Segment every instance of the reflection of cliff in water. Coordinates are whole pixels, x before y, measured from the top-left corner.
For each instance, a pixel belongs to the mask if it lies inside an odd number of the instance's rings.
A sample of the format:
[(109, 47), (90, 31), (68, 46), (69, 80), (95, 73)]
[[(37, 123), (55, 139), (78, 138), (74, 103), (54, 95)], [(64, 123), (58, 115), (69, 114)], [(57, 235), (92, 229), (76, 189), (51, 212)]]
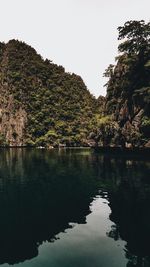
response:
[(17, 263), (34, 257), (38, 255), (38, 247), (44, 241), (54, 241), (56, 235), (66, 229), (71, 227), (70, 222), (86, 224), (86, 217), (90, 212), (89, 205), (96, 191), (96, 178), (90, 179), (93, 177), (93, 167), (89, 168), (88, 157), (84, 157), (84, 159), (78, 160), (79, 156), (70, 156), (69, 154), (59, 155), (54, 152), (51, 156), (50, 152), (36, 151), (26, 151), (17, 149), (13, 150), (3, 151), (0, 156), (0, 263)]
[(102, 192), (107, 191), (110, 204), (111, 212), (110, 218), (115, 224), (110, 231), (108, 235), (116, 240), (120, 238), (124, 239), (127, 243), (126, 248), (126, 257), (129, 259), (127, 267), (146, 267), (150, 265), (149, 261), (150, 251), (149, 247), (150, 233), (150, 183), (148, 173), (150, 167), (147, 162), (127, 160), (118, 158), (114, 159), (96, 154), (85, 152), (80, 154), (80, 150), (75, 150), (72, 154), (71, 150), (52, 151), (13, 149), (1, 151), (0, 156), (0, 259), (0, 263), (17, 263), (37, 256), (39, 245), (46, 241), (53, 242), (59, 233), (71, 227), (71, 223), (86, 224), (86, 217), (90, 212), (89, 206), (98, 189), (100, 188), (102, 196), (106, 197)]
[(120, 238), (127, 242), (125, 250), (126, 256), (129, 260), (127, 266), (130, 267), (146, 267), (150, 266), (150, 245), (149, 247), (150, 239), (150, 178), (149, 174), (150, 166), (148, 163), (140, 162), (124, 161), (124, 165), (120, 170), (120, 180), (119, 177), (119, 173), (117, 174), (118, 180), (117, 184), (113, 187), (109, 188), (109, 197), (111, 212), (110, 218), (115, 224), (112, 228), (108, 235), (116, 240)]

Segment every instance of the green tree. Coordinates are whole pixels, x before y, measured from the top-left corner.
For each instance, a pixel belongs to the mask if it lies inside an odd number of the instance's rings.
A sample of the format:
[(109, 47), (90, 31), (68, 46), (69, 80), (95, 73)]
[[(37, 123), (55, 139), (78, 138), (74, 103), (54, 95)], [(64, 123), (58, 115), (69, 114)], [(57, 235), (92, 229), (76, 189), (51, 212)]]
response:
[(145, 51), (149, 50), (150, 42), (150, 23), (145, 23), (144, 20), (138, 21), (134, 21), (128, 21), (123, 25), (125, 26), (118, 27), (119, 35), (118, 40), (126, 40), (118, 46), (119, 53), (120, 52), (135, 53), (139, 54), (140, 53), (145, 53)]

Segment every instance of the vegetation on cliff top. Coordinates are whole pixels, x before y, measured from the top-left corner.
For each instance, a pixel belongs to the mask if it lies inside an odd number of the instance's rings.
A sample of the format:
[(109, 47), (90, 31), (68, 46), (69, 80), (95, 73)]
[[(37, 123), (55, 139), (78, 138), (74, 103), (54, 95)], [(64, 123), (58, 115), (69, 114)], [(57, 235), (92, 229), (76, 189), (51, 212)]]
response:
[(96, 137), (98, 142), (104, 145), (139, 146), (147, 145), (150, 138), (150, 23), (146, 23), (143, 21), (129, 21), (125, 23), (123, 27), (118, 27), (119, 35), (118, 39), (121, 41), (118, 47), (119, 54), (116, 58), (116, 65), (110, 64), (108, 68), (103, 75), (109, 79), (106, 85), (107, 90), (105, 112), (107, 116), (106, 119), (103, 118), (99, 126), (99, 130)]
[[(7, 44), (1, 43), (0, 46), (0, 109), (2, 115), (0, 125), (0, 130), (1, 134), (0, 143), (5, 143), (3, 137), (5, 136), (7, 143), (13, 145), (32, 145), (43, 146), (65, 144), (69, 146), (73, 145), (87, 145), (87, 137), (92, 129), (96, 127), (97, 119), (101, 116), (101, 111), (96, 100), (87, 89), (81, 77), (74, 74), (66, 73), (64, 68), (55, 64), (48, 60), (43, 60), (41, 56), (37, 54), (35, 50), (31, 47), (22, 42), (11, 40)], [(16, 115), (16, 111), (22, 112), (21, 110), (25, 111), (25, 114), (19, 119)], [(22, 117), (25, 123), (20, 130)]]

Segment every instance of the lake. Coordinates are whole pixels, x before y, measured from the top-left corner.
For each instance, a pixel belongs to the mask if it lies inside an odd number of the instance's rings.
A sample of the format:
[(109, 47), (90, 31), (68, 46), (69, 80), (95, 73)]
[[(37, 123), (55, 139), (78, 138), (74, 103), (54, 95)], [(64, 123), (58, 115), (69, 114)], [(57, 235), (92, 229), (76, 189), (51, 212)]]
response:
[(7, 267), (11, 265), (21, 267), (136, 267), (150, 267), (150, 161), (137, 157), (122, 157), (118, 156), (114, 157), (97, 153), (89, 149), (63, 149), (59, 150), (17, 149), (0, 149), (0, 266)]

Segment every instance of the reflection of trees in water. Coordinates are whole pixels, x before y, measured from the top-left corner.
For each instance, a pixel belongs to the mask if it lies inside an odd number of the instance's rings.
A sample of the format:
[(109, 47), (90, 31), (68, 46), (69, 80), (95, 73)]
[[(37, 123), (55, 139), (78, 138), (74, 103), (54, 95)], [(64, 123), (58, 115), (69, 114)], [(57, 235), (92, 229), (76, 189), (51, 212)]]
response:
[(149, 165), (142, 162), (138, 162), (123, 162), (127, 165), (125, 167), (121, 166), (117, 169), (123, 170), (120, 173), (120, 182), (113, 188), (109, 189), (109, 199), (111, 211), (110, 218), (116, 225), (113, 225), (111, 230), (108, 234), (108, 236), (114, 238), (115, 241), (120, 238), (127, 242), (125, 250), (126, 256), (129, 260), (127, 266), (128, 267), (145, 267), (150, 266), (150, 248), (149, 244), (150, 240), (150, 190), (149, 169)]
[(93, 167), (89, 163), (89, 156), (81, 157), (78, 155), (71, 155), (68, 152), (58, 156), (57, 152), (33, 151), (18, 150), (10, 150), (2, 152), (0, 156), (0, 263), (17, 263), (34, 257), (38, 255), (38, 247), (44, 241), (48, 241), (53, 242), (57, 234), (71, 227), (69, 222), (80, 223), (86, 223), (86, 217), (90, 212), (89, 206), (93, 196), (95, 195), (97, 186), (96, 175), (94, 176)]

